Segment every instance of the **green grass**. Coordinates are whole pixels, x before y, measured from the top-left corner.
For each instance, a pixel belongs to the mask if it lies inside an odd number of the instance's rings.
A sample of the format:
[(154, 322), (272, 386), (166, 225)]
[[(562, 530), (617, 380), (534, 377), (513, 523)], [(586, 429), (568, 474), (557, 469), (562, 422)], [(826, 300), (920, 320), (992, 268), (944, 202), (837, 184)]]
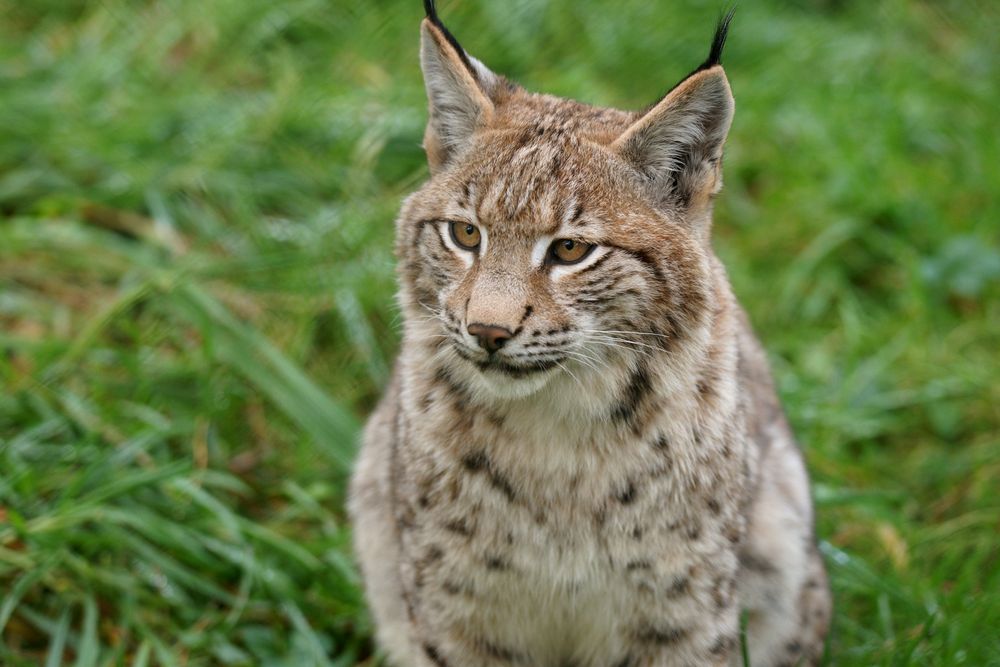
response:
[[(342, 503), (358, 426), (377, 398), (398, 341), (399, 321), (393, 302), (392, 221), (401, 198), (427, 175), (419, 145), (426, 115), (416, 53), (419, 1), (286, 0), (0, 1), (0, 665), (347, 665), (371, 660), (370, 628), (350, 559)], [(1000, 209), (1000, 12), (991, 1), (754, 0), (740, 5), (726, 59), (739, 110), (727, 153), (727, 185), (716, 212), (716, 245), (773, 358), (780, 389), (815, 476), (820, 534), (838, 599), (830, 665), (1000, 665)], [(703, 58), (720, 3), (703, 0), (520, 0), (504, 2), (442, 2), (442, 12), (471, 52), (530, 87), (606, 104), (643, 107)]]

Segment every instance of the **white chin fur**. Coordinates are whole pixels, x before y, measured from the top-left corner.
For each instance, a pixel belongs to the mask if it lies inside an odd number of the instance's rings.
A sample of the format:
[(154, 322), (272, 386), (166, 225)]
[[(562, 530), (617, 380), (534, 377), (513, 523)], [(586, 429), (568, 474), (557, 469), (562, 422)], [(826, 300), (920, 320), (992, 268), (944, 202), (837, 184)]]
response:
[(499, 371), (487, 370), (482, 370), (467, 362), (461, 364), (461, 377), (477, 399), (485, 401), (500, 399), (509, 400), (525, 398), (540, 391), (560, 370), (556, 369), (542, 371), (521, 377), (512, 377)]

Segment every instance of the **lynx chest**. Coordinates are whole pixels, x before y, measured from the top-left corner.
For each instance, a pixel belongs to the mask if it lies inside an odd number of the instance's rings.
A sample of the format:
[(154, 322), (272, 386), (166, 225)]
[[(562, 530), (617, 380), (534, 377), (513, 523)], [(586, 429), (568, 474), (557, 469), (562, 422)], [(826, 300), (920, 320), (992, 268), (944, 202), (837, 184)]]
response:
[(498, 651), (530, 655), (533, 664), (561, 664), (569, 659), (585, 665), (596, 655), (609, 661), (627, 644), (629, 638), (652, 621), (646, 618), (661, 602), (693, 595), (692, 576), (704, 569), (707, 555), (723, 547), (722, 521), (706, 522), (701, 514), (713, 514), (706, 506), (690, 507), (697, 495), (666, 442), (666, 437), (635, 438), (610, 435), (605, 443), (583, 443), (548, 436), (499, 439), (473, 429), (460, 439), (439, 428), (412, 428), (399, 443), (395, 473), (396, 515), (404, 564), (400, 570), (410, 603), (454, 632), (476, 635)]

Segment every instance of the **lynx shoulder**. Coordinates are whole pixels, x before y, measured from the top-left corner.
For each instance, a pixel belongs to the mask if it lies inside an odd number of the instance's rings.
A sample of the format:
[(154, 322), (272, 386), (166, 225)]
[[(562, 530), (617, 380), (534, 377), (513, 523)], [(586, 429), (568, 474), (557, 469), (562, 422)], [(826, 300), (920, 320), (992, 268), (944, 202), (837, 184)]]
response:
[(405, 326), (394, 378), (366, 428), (349, 498), (356, 549), (380, 643), (396, 667), (473, 666), (603, 667), (740, 664), (739, 617), (747, 612), (748, 651), (754, 667), (818, 663), (832, 608), (824, 568), (815, 546), (811, 498), (803, 461), (776, 397), (766, 359), (711, 247), (712, 203), (722, 184), (722, 152), (735, 107), (721, 58), (731, 15), (720, 21), (707, 59), (644, 113), (605, 109), (524, 91), (464, 51), (428, 3), (420, 32), (420, 56), (430, 104), (424, 142), (432, 178), (406, 200), (397, 220), (398, 293)]

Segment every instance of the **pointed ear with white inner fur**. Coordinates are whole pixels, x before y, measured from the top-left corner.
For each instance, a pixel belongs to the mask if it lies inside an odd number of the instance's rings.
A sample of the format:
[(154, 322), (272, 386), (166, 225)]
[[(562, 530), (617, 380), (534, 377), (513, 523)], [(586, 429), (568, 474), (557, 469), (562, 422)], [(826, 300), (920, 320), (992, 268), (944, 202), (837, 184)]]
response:
[(706, 233), (709, 225), (712, 198), (722, 187), (721, 160), (723, 146), (732, 122), (734, 110), (734, 101), (726, 75), (721, 66), (722, 55), (735, 8), (719, 19), (707, 59), (613, 142), (612, 149), (630, 163), (642, 176), (651, 197), (659, 207), (680, 213), (696, 224), (700, 221)]
[(644, 177), (651, 195), (659, 206), (673, 210), (692, 211), (704, 208), (721, 187), (721, 159), (723, 146), (733, 119), (734, 101), (726, 76), (721, 66), (716, 65), (696, 71), (672, 90), (657, 104), (614, 141), (611, 148), (628, 161)]
[(421, 23), (421, 43), (420, 56), (429, 105), (429, 120), (424, 139), (424, 146), (432, 172), (438, 171), (467, 146), (473, 133), (491, 120), (495, 107), (488, 94), (498, 85), (499, 78), (480, 62), (467, 54), (434, 14)]

